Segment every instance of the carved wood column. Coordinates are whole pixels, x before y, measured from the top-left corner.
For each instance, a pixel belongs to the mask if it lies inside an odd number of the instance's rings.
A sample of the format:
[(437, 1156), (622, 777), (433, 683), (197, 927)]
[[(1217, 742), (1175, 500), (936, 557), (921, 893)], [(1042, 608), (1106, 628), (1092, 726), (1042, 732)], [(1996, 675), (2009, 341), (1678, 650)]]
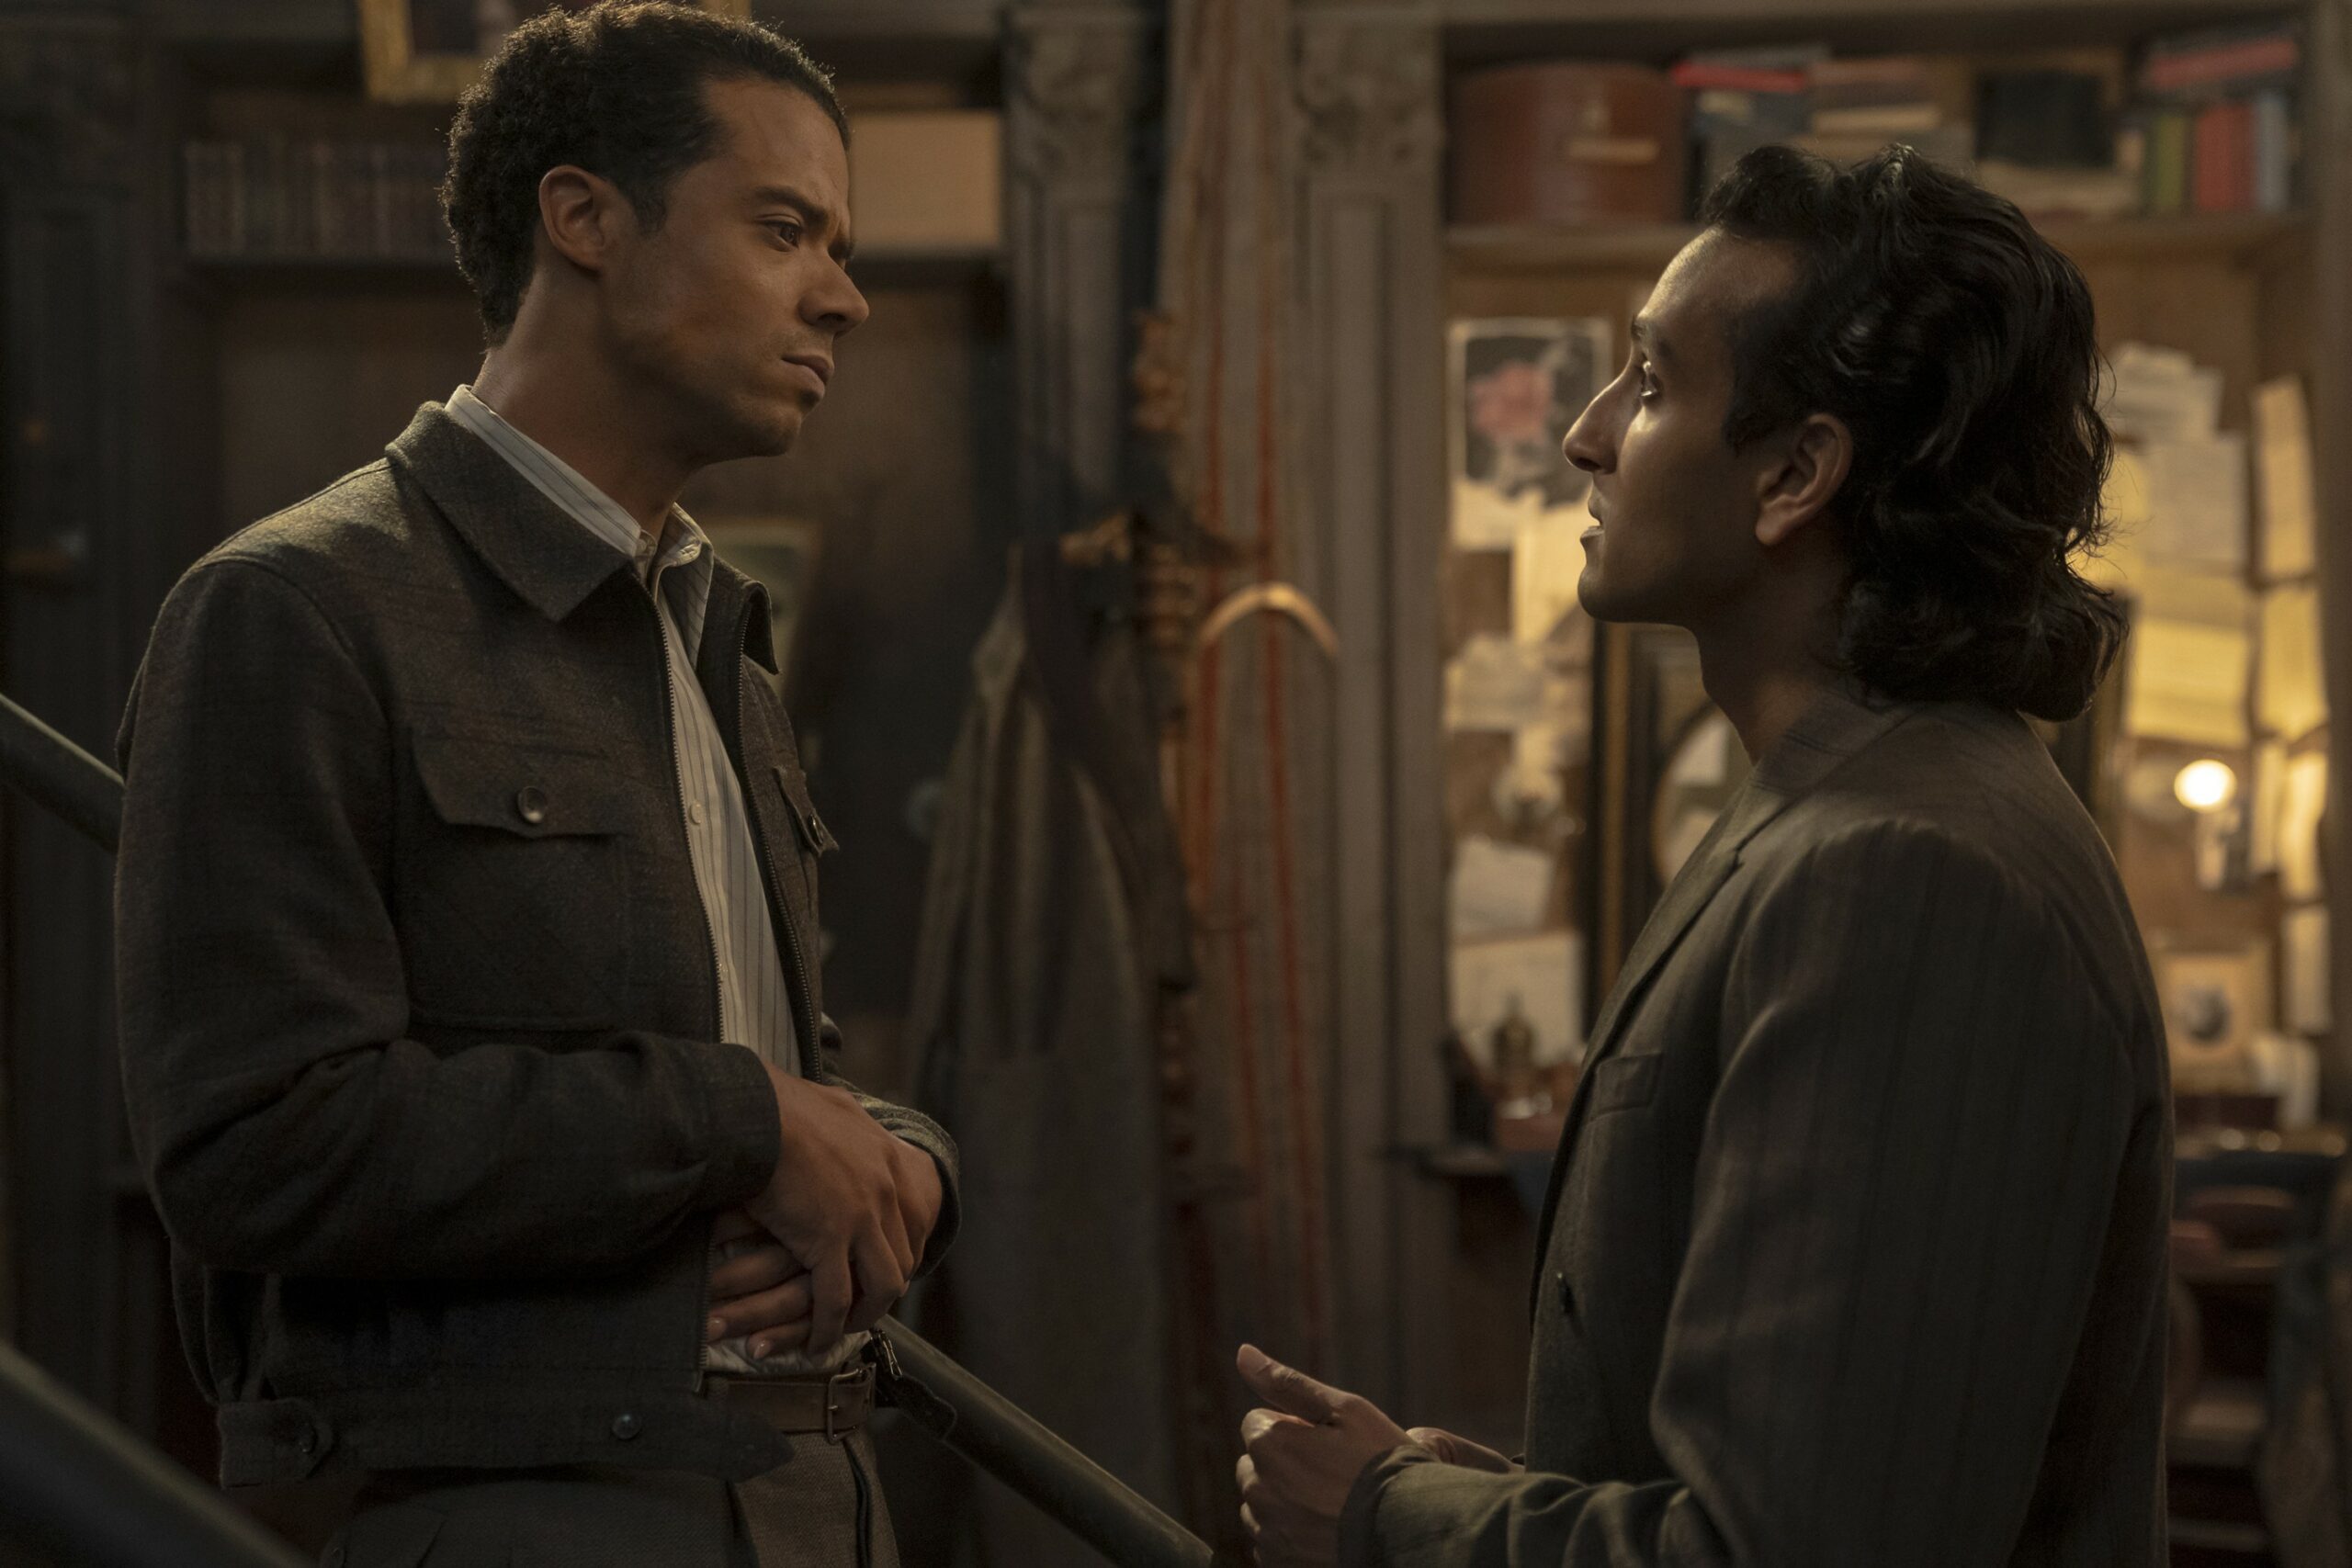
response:
[(1141, 127), (1153, 102), (1155, 15), (1135, 0), (1054, 0), (1014, 6), (1008, 14), (1006, 103), (1009, 306), (1018, 404), (1016, 491), (1024, 535), (1063, 533), (1091, 520), (1124, 495), (1129, 446), (1127, 372), (1133, 312), (1146, 301), (1146, 200), (1138, 168)]
[(1340, 644), (1336, 714), (1336, 1038), (1340, 1057), (1330, 1075), (1334, 1273), (1343, 1306), (1339, 1380), (1397, 1409), (1428, 1410), (1437, 1359), (1422, 1348), (1439, 1344), (1451, 1234), (1448, 1198), (1397, 1152), (1441, 1143), (1445, 1097), (1439, 1047), (1444, 1031), (1443, 804), (1438, 573), (1443, 534), (1440, 38), (1433, 6), (1346, 0), (1300, 0), (1294, 69), (1300, 153), (1298, 309), (1307, 316), (1301, 402), (1306, 519), (1300, 552), (1301, 586), (1330, 613)]

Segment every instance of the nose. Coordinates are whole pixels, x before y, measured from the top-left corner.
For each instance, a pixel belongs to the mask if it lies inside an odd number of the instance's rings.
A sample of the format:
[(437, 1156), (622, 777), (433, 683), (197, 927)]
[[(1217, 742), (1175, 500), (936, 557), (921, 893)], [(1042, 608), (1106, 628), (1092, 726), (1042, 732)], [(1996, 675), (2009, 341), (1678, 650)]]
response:
[(864, 322), (870, 314), (870, 305), (844, 267), (829, 258), (825, 276), (803, 299), (802, 312), (805, 320), (831, 337), (839, 337)]
[(1611, 394), (1615, 389), (1614, 383), (1592, 400), (1562, 439), (1563, 458), (1590, 475), (1613, 471), (1617, 440), (1615, 423), (1610, 414)]

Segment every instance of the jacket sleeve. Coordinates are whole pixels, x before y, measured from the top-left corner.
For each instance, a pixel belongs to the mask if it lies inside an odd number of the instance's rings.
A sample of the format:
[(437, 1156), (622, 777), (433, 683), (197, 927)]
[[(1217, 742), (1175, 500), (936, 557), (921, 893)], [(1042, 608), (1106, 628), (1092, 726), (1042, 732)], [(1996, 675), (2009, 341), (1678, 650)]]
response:
[(824, 1080), (850, 1091), (869, 1114), (890, 1134), (930, 1154), (938, 1170), (942, 1188), (942, 1206), (915, 1273), (918, 1280), (938, 1268), (960, 1227), (960, 1163), (956, 1143), (939, 1123), (922, 1113), (868, 1095), (832, 1072), (831, 1065), (840, 1055), (841, 1034), (832, 1018), (821, 1018), (822, 1047), (817, 1056)]
[(136, 683), (119, 747), (127, 786), (116, 886), (121, 1053), (131, 1134), (168, 1233), (193, 1256), (214, 1268), (300, 1277), (578, 1277), (623, 1270), (657, 1249), (688, 1217), (745, 1200), (772, 1174), (780, 1145), (773, 1094), (761, 1064), (741, 1048), (627, 1031), (560, 1054), (521, 1043), (484, 1043), (444, 1055), (410, 1038), (402, 951), (388, 908), (392, 752), (384, 713), (353, 654), (310, 597), (270, 564), (230, 557), (199, 565), (166, 600)]
[(2024, 1525), (2103, 1257), (2137, 1240), (2109, 1235), (2127, 1144), (2162, 1107), (2143, 1090), (2075, 947), (2038, 897), (1978, 852), (1936, 833), (1887, 826), (1832, 840), (1759, 897), (1729, 964), (1720, 1078), (1699, 1153), (1691, 1235), (1670, 1313), (1649, 1417), (1671, 1478), (1641, 1484), (1475, 1472), (1402, 1448), (1367, 1468), (1343, 1516), (1341, 1562), (1431, 1568), (1643, 1568), (1664, 1563), (1873, 1568), (1902, 1563), (2004, 1565)]

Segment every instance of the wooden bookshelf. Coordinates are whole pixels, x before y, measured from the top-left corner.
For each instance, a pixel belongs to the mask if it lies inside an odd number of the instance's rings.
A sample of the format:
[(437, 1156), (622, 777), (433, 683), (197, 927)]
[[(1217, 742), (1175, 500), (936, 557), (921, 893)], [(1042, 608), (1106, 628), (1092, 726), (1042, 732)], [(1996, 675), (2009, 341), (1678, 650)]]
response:
[[(2086, 263), (2117, 260), (2221, 260), (2258, 263), (2285, 247), (2307, 243), (2311, 220), (2300, 213), (2139, 217), (2100, 220), (2058, 220), (2039, 223), (2041, 231), (2070, 256)], [(1448, 261), (1459, 270), (1499, 274), (1634, 270), (1661, 267), (1700, 231), (1696, 224), (1633, 224), (1611, 226), (1453, 226), (1446, 231)]]

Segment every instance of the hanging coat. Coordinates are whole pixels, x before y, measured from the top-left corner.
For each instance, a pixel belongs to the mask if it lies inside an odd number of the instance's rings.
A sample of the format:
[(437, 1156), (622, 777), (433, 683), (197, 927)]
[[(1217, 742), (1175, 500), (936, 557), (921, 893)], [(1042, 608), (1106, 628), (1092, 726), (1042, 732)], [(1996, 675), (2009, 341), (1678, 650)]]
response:
[[(1048, 548), (1017, 555), (1007, 595), (973, 658), (974, 693), (949, 769), (937, 825), (908, 1021), (923, 1101), (961, 1134), (965, 1219), (953, 1267), (923, 1305), (923, 1325), (977, 1373), (1155, 1503), (1176, 1506), (1170, 1224), (1156, 1030), (1165, 996), (1191, 984), (1182, 873), (1159, 790), (1147, 654), (1124, 621), (1080, 606), (1087, 581)], [(1099, 1561), (1057, 1525), (1001, 1487), (970, 1487), (948, 1532), (962, 1562), (991, 1568), (1048, 1568)]]

